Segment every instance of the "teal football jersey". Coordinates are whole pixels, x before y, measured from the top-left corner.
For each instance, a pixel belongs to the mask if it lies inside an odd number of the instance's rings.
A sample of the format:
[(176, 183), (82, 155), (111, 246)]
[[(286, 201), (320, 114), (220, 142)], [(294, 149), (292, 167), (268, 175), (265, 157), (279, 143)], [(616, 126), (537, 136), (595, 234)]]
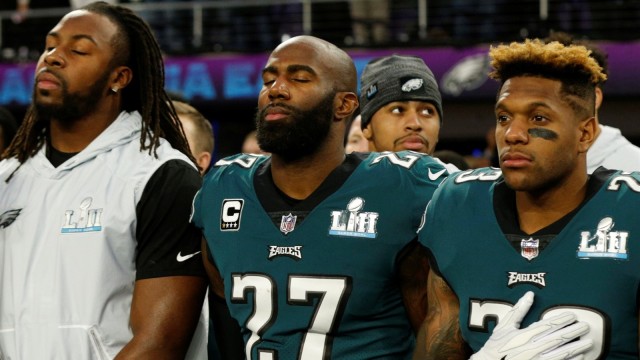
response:
[(428, 156), (412, 152), (348, 155), (346, 163), (352, 164), (351, 170), (339, 169), (333, 173), (347, 172), (330, 192), (322, 185), (309, 199), (316, 198), (315, 205), (303, 212), (304, 202), (292, 205), (278, 216), (275, 223), (256, 193), (256, 174), (269, 168), (269, 157), (242, 154), (219, 161), (205, 177), (204, 184), (194, 203), (193, 223), (202, 228), (214, 261), (223, 278), (226, 298), (232, 315), (242, 327), (247, 359), (410, 359), (415, 340), (403, 303), (398, 283), (396, 267), (399, 253), (417, 239), (417, 233), (426, 205), (439, 184), (448, 174), (442, 163)]
[(523, 236), (518, 251), (507, 239), (496, 217), (494, 203), (497, 184), (504, 186), (499, 169), (480, 169), (461, 172), (447, 179), (436, 192), (428, 208), (424, 227), (420, 232), (419, 239), (433, 254), (439, 272), (460, 299), (460, 323), (463, 336), (474, 351), (478, 351), (488, 339), (495, 325), (525, 292), (531, 289), (535, 294), (534, 302), (522, 325), (526, 326), (538, 320), (569, 310), (590, 325), (590, 332), (583, 337), (593, 339), (594, 345), (584, 359), (638, 359), (638, 294), (640, 279), (640, 223), (637, 210), (640, 203), (640, 173), (601, 172), (603, 185), (577, 210), (544, 249), (540, 248), (536, 236)]

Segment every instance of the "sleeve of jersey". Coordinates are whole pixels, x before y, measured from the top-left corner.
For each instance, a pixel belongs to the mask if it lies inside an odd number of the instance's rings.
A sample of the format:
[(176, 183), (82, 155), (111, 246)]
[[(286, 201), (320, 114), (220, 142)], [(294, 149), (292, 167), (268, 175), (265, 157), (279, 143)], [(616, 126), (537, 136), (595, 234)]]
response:
[(137, 280), (148, 278), (171, 276), (206, 276), (201, 259), (200, 250), (201, 233), (196, 226), (189, 221), (194, 197), (201, 185), (201, 176), (192, 166), (181, 160), (171, 160), (160, 167), (154, 174), (146, 185), (137, 208), (137, 223), (136, 236), (138, 241), (136, 258)]
[[(197, 228), (201, 231), (201, 239), (205, 237), (204, 225), (202, 208), (203, 198), (205, 191), (206, 186), (206, 181), (207, 177), (204, 178), (201, 189), (197, 192), (194, 198), (193, 203), (192, 210), (190, 218), (190, 222)], [(207, 254), (205, 254), (211, 263), (215, 265), (209, 246), (207, 246)]]
[[(419, 184), (420, 194), (414, 194), (414, 198), (415, 210), (417, 214), (423, 215), (426, 205), (432, 198), (436, 190), (443, 181), (449, 176), (450, 172), (449, 168), (438, 159), (427, 157), (422, 157), (419, 170), (415, 175), (415, 179)], [(420, 225), (423, 225), (424, 218), (420, 216)]]
[[(454, 175), (443, 181), (435, 191), (431, 199), (424, 210), (423, 219), (421, 226), (418, 233), (418, 241), (424, 246), (437, 258), (439, 246), (449, 246), (452, 244), (446, 244), (447, 238), (441, 236), (440, 228), (445, 225), (447, 218), (456, 215), (451, 213), (447, 207), (447, 188), (452, 185)], [(433, 263), (431, 267), (439, 274), (437, 263)], [(436, 260), (432, 258), (432, 261)]]
[(190, 221), (192, 223), (199, 229), (203, 229), (202, 214), (200, 205), (202, 201), (203, 192), (202, 187), (195, 195), (192, 206)]
[(223, 171), (221, 167), (214, 165), (209, 170), (202, 179), (201, 187), (195, 195), (192, 206), (192, 212), (190, 218), (190, 222), (194, 224), (197, 228), (201, 230), (203, 237), (205, 233), (205, 225), (208, 213), (206, 204), (210, 201), (211, 197), (217, 188), (216, 182), (219, 176), (219, 172)]

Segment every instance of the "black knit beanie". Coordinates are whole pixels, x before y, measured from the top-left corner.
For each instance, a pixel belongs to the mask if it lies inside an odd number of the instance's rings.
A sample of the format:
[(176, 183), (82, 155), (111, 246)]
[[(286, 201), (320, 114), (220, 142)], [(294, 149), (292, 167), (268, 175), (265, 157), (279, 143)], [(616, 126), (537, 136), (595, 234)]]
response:
[(441, 122), (443, 118), (442, 101), (437, 82), (433, 74), (421, 58), (410, 56), (392, 55), (372, 60), (366, 65), (361, 76), (360, 106), (362, 119), (361, 128), (366, 128), (376, 111), (390, 102), (399, 101), (424, 101), (432, 103), (437, 109)]

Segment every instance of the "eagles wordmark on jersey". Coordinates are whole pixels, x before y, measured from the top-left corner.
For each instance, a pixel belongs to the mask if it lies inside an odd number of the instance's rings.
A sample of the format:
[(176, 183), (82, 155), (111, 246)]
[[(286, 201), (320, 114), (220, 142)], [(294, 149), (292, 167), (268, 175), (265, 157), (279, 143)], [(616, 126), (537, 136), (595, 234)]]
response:
[[(549, 317), (568, 310), (590, 325), (590, 332), (585, 336), (593, 340), (594, 347), (585, 355), (585, 359), (638, 359), (638, 294), (640, 283), (640, 227), (637, 214), (637, 206), (640, 200), (640, 174), (600, 170), (591, 175), (587, 200), (573, 213), (557, 222), (561, 224), (552, 235), (539, 236), (535, 234), (523, 236), (521, 242), (511, 242), (504, 231), (505, 225), (498, 214), (516, 206), (498, 195), (502, 193), (513, 193), (502, 180), (500, 170), (487, 168), (465, 171), (452, 176), (441, 185), (428, 207), (424, 228), (420, 234), (420, 241), (432, 251), (439, 272), (460, 299), (460, 322), (464, 338), (474, 351), (478, 351), (489, 337), (496, 322), (508, 312), (522, 294), (529, 290), (536, 294), (533, 306), (524, 320), (523, 327), (539, 319)], [(540, 238), (539, 246), (533, 242)]]
[(393, 153), (350, 154), (313, 194), (303, 201), (291, 203), (282, 197), (270, 179), (270, 157), (247, 155), (239, 155), (219, 161), (205, 178), (203, 188), (195, 199), (193, 220), (204, 232), (213, 260), (224, 280), (226, 298), (232, 315), (242, 326), (247, 359), (330, 359), (386, 358), (409, 359), (413, 349), (414, 339), (396, 279), (398, 256), (410, 243), (415, 243), (423, 212), (434, 190), (446, 175), (444, 164), (428, 156), (411, 152)]

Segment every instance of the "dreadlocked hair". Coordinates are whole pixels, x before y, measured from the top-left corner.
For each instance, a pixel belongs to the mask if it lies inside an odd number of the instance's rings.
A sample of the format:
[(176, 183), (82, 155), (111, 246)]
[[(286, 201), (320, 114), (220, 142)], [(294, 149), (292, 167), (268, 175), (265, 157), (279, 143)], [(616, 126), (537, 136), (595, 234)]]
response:
[(136, 110), (141, 114), (143, 122), (141, 132), (141, 150), (148, 150), (150, 154), (157, 155), (156, 150), (159, 145), (159, 139), (164, 138), (176, 149), (189, 157), (195, 165), (195, 160), (190, 152), (183, 128), (169, 97), (164, 88), (164, 64), (160, 48), (150, 28), (146, 22), (129, 9), (121, 6), (113, 5), (100, 1), (87, 5), (82, 9), (105, 16), (115, 24), (120, 30), (113, 40), (114, 56), (111, 66), (125, 65), (131, 68), (133, 75), (131, 82), (122, 92), (122, 109), (130, 112)]
[[(134, 75), (129, 85), (122, 90), (122, 108), (129, 112), (137, 110), (142, 118), (140, 146), (141, 150), (148, 150), (151, 155), (157, 156), (157, 149), (161, 138), (166, 139), (172, 147), (188, 156), (195, 165), (195, 160), (190, 152), (183, 128), (169, 97), (164, 89), (164, 64), (161, 51), (148, 25), (130, 9), (115, 5), (111, 5), (101, 1), (89, 4), (81, 9), (107, 17), (120, 29), (112, 41), (113, 57), (110, 64), (111, 68), (123, 65), (130, 67)], [(39, 120), (32, 104), (29, 108), (14, 140), (3, 154), (3, 158), (14, 157), (22, 164), (30, 157), (34, 156), (43, 145), (48, 133), (48, 122)]]
[(37, 119), (34, 115), (33, 104), (27, 110), (25, 117), (17, 131), (12, 141), (2, 154), (2, 159), (13, 157), (16, 157), (20, 163), (24, 163), (28, 158), (36, 154), (37, 152), (44, 143), (47, 129), (47, 125), (42, 121), (37, 121)]
[(546, 43), (539, 39), (528, 39), (521, 43), (514, 42), (509, 45), (492, 46), (489, 53), (493, 70), (488, 76), (503, 83), (511, 78), (521, 76), (534, 76), (556, 80), (562, 83), (561, 90), (565, 99), (573, 108), (577, 114), (593, 114), (595, 110), (594, 102), (595, 94), (595, 86), (605, 81), (607, 76), (603, 73), (603, 69), (591, 55), (591, 51), (580, 45), (570, 45), (566, 46), (556, 41)]

